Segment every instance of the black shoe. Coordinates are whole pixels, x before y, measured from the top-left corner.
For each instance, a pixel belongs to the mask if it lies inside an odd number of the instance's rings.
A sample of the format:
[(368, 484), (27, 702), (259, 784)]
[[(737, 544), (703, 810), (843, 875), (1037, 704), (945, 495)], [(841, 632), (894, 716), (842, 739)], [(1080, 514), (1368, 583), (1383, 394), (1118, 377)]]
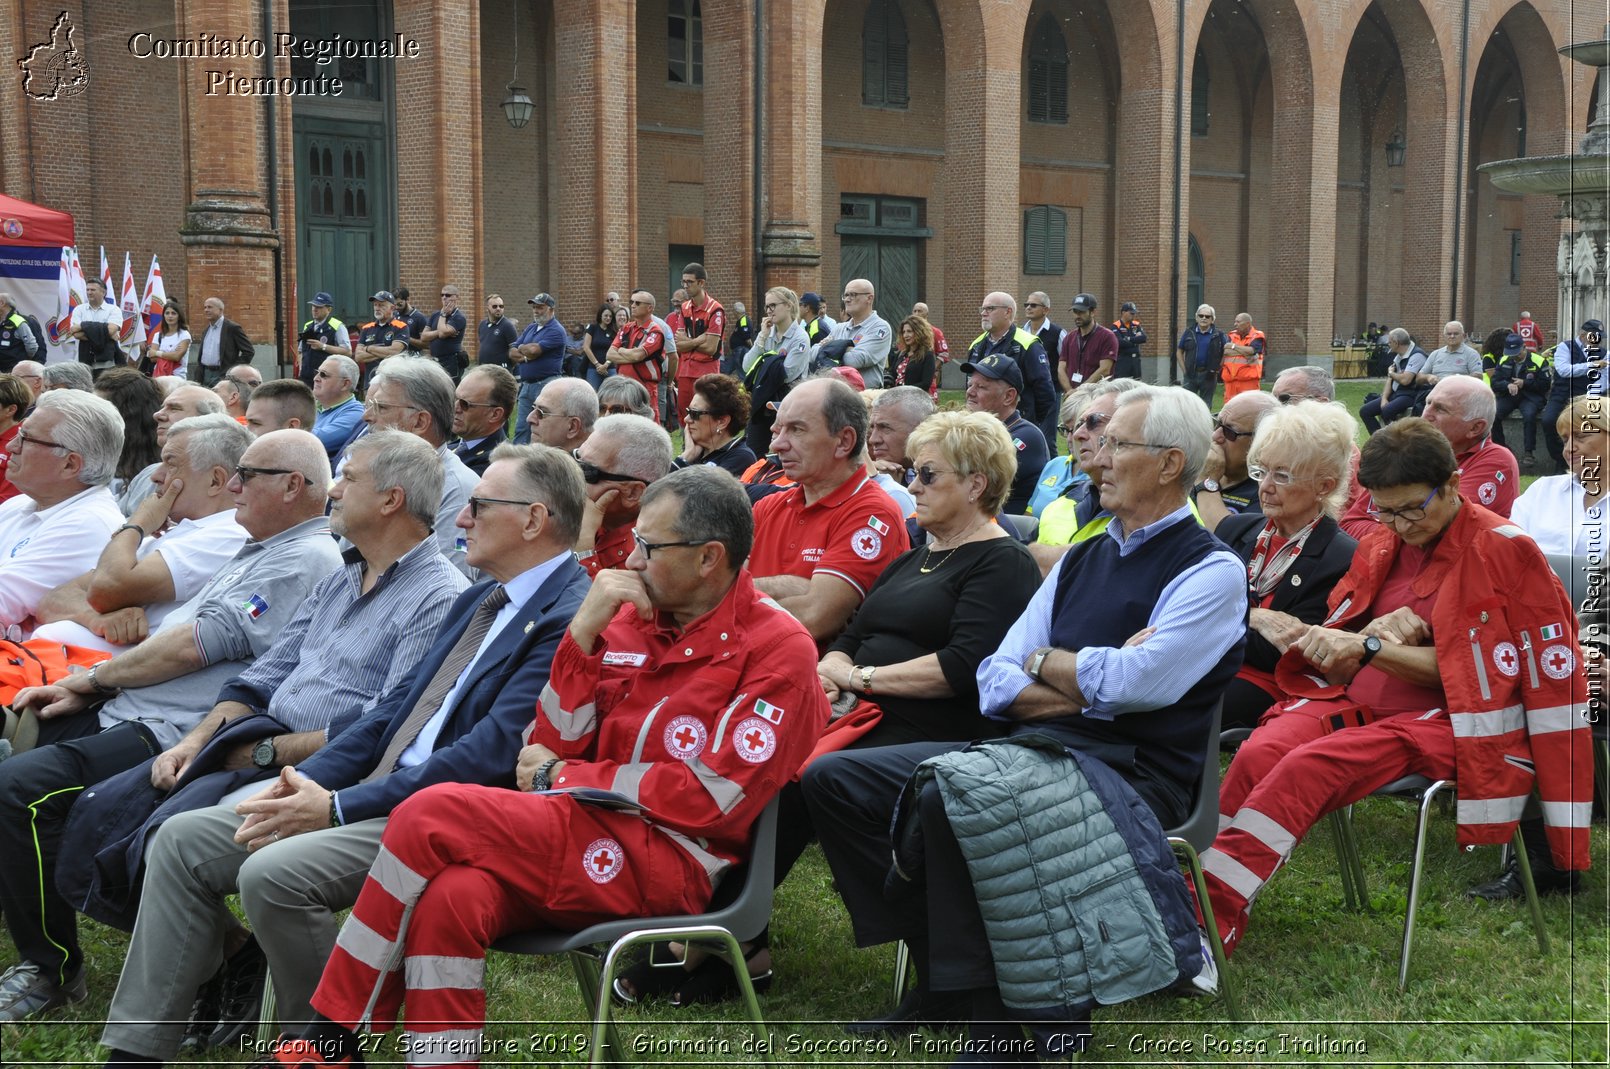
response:
[[(1469, 888), (1465, 894), (1466, 898), (1499, 901), (1524, 899), (1525, 891), (1516, 860), (1512, 857), (1498, 879)], [(1532, 858), (1531, 865), (1534, 884), (1539, 895), (1574, 894), (1580, 890), (1580, 872), (1558, 870), (1550, 863), (1544, 863)]]
[(181, 1040), (179, 1050), (182, 1055), (191, 1056), (207, 1050), (210, 1045), (210, 1037), (218, 1027), (221, 1006), (220, 999), (224, 976), (228, 968), (227, 960), (198, 990), (192, 1006), (184, 1034)]
[(221, 971), (218, 1005), (217, 1026), (207, 1041), (210, 1047), (242, 1050), (241, 1038), (255, 1035), (260, 1020), (263, 995), (267, 974), (266, 957), (253, 936), (233, 955), (225, 961)]
[(888, 1016), (851, 1022), (845, 1025), (845, 1030), (853, 1034), (864, 1035), (899, 1032), (919, 1027), (945, 1027), (970, 1020), (972, 1016), (970, 999), (967, 992), (934, 992), (915, 988), (907, 992), (895, 1009)]

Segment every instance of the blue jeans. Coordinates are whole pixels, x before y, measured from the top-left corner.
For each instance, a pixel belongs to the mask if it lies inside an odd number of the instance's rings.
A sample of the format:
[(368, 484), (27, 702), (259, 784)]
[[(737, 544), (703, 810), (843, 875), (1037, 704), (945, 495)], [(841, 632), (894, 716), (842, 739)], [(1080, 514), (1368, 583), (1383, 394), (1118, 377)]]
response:
[(518, 391), (515, 433), (512, 441), (516, 444), (529, 444), (531, 431), (528, 418), (542, 389), (550, 382), (560, 376), (550, 376), (533, 382), (522, 381)]

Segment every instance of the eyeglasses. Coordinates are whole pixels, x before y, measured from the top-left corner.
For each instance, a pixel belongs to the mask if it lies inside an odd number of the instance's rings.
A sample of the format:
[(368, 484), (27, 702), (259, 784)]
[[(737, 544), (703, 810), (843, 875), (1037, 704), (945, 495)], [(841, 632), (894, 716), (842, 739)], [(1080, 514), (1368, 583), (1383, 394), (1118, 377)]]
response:
[(1227, 441), (1236, 442), (1243, 438), (1252, 437), (1255, 432), (1250, 430), (1239, 430), (1223, 421), (1222, 417), (1215, 417), (1213, 427), (1222, 432)]
[(580, 468), (585, 482), (591, 486), (602, 481), (623, 482), (648, 482), (632, 475), (609, 472), (580, 457), (578, 448), (571, 453)]
[(1199, 314), (1195, 317), (1199, 320), (1211, 320), (1215, 317), (1211, 315)]
[(472, 519), (478, 519), (480, 509), (487, 505), (505, 505), (517, 507), (530, 507), (538, 502), (507, 499), (500, 499), (485, 497), (472, 497), (467, 498), (467, 505)]
[(1308, 399), (1305, 395), (1298, 395), (1290, 393), (1282, 393), (1275, 396), (1277, 400), (1281, 405), (1288, 405), (1300, 401)]
[(924, 465), (916, 470), (916, 478), (925, 486), (931, 486), (940, 474), (957, 474), (952, 469), (938, 469), (928, 465)]
[(1272, 470), (1256, 464), (1250, 464), (1247, 469), (1250, 476), (1253, 480), (1261, 483), (1267, 481), (1271, 482), (1278, 486), (1288, 486), (1294, 483), (1300, 483), (1312, 481), (1312, 477), (1306, 476), (1298, 476), (1287, 470), (1281, 469)]
[(637, 548), (643, 553), (645, 561), (652, 560), (652, 555), (654, 551), (667, 548), (704, 546), (710, 540), (696, 541), (676, 541), (652, 543), (646, 541), (634, 531), (632, 536)]
[(1112, 418), (1110, 414), (1090, 413), (1072, 425), (1062, 427), (1063, 431), (1070, 437), (1081, 428), (1088, 432), (1093, 433)]
[(695, 421), (707, 417), (714, 417), (714, 413), (709, 410), (695, 409), (691, 407), (685, 411), (684, 417), (686, 421)]
[[(454, 403), (454, 410), (458, 412), (466, 411), (471, 408), (483, 407), (490, 408), (499, 408), (504, 407), (498, 404), (487, 402), (473, 402), (455, 398)], [(547, 414), (548, 413), (544, 413), (544, 418)]]
[(456, 298), (458, 295), (455, 293), (444, 293), (446, 292), (440, 294), (441, 299), (445, 299)]
[(315, 373), (315, 379), (334, 379), (336, 376), (321, 369)]
[(406, 404), (385, 403), (370, 399), (364, 402), (364, 406), (365, 410), (372, 409), (382, 412), (385, 410), (394, 408), (409, 409), (417, 411), (422, 411), (417, 406)]
[(600, 405), (600, 415), (631, 414), (632, 410), (629, 406), (616, 404)]
[(490, 308), (496, 309), (500, 309), (504, 307), (504, 304), (500, 303), (489, 304)]
[(1097, 452), (1106, 451), (1113, 455), (1126, 448), (1139, 447), (1150, 449), (1170, 449), (1178, 447), (1161, 444), (1138, 441), (1124, 441), (1105, 435), (1097, 437)]
[(1396, 509), (1378, 507), (1372, 495), (1366, 513), (1383, 523), (1392, 524), (1399, 522), (1411, 524), (1419, 522), (1425, 519), (1428, 507), (1440, 491), (1441, 486), (1433, 489), (1419, 507)]
[(1000, 310), (1008, 306), (996, 305), (984, 305), (980, 307), (980, 315), (987, 315), (997, 310)]
[(26, 445), (32, 445), (56, 449), (62, 449), (67, 448), (60, 443), (33, 436), (20, 429), (14, 437), (18, 447)]
[(278, 475), (286, 475), (294, 473), (291, 469), (283, 469), (256, 467), (241, 465), (237, 465), (234, 470), (234, 474), (244, 486), (257, 476)]
[(689, 277), (683, 277), (680, 283), (685, 287), (694, 286), (698, 284), (700, 280)]
[(766, 303), (763, 307), (765, 311), (775, 311), (783, 306), (779, 303)]
[(628, 303), (634, 306), (643, 305), (647, 305), (651, 303), (651, 302), (643, 300), (632, 300)]
[(847, 291), (842, 294), (842, 301), (847, 302), (853, 299), (872, 296), (872, 292), (855, 292)]

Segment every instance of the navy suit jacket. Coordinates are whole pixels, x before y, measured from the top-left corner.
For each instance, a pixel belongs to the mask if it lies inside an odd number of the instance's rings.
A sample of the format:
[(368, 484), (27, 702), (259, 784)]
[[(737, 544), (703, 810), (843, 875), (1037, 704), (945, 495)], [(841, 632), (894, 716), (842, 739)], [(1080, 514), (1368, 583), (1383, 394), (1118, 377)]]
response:
[[(1334, 519), (1326, 517), (1321, 520), (1303, 547), (1303, 551), (1290, 567), (1284, 581), (1276, 587), (1269, 608), (1287, 613), (1309, 624), (1320, 624), (1328, 614), (1327, 602), (1331, 590), (1350, 568), (1358, 542), (1338, 527)], [(1254, 552), (1257, 538), (1267, 519), (1260, 513), (1245, 513), (1227, 516), (1213, 533), (1243, 560), (1249, 563)], [(1281, 652), (1249, 626), (1243, 663), (1267, 671), (1273, 671)]]
[(478, 475), (484, 475), (489, 465), (492, 451), (498, 446), (506, 443), (508, 439), (503, 428), (499, 427), (493, 434), (482, 440), (472, 449), (465, 449), (461, 443), (455, 447), (455, 453), (463, 463)]
[(409, 682), (400, 684), (368, 713), (298, 766), (299, 771), (324, 787), (337, 792), (344, 823), (388, 815), (397, 804), (428, 785), (445, 782), (513, 786), (516, 760), (549, 674), (555, 650), (591, 584), (586, 572), (572, 557), (560, 564), (475, 662), (426, 760), (368, 783), (359, 782), (376, 767), (391, 740), (467, 626), (475, 610), (496, 583), (488, 579), (465, 590), (451, 608), (438, 638)]

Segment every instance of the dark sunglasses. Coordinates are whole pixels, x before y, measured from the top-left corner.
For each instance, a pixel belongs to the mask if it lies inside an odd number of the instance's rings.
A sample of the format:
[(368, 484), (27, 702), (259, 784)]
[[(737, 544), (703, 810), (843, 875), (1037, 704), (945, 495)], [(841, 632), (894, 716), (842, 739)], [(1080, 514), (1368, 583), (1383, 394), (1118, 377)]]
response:
[(578, 449), (571, 454), (580, 468), (586, 483), (592, 485), (605, 481), (619, 482), (646, 481), (634, 476), (606, 471), (580, 457)]
[(940, 474), (956, 474), (952, 469), (936, 469), (929, 465), (924, 465), (916, 470), (916, 478), (925, 486), (931, 486)]
[(1252, 437), (1255, 432), (1248, 430), (1239, 430), (1226, 423), (1220, 418), (1216, 417), (1213, 426), (1224, 434), (1227, 440), (1233, 442), (1239, 441), (1241, 438)]
[(291, 469), (283, 469), (256, 467), (237, 465), (234, 470), (236, 475), (240, 480), (243, 486), (257, 476), (270, 475), (286, 475), (294, 473)]

